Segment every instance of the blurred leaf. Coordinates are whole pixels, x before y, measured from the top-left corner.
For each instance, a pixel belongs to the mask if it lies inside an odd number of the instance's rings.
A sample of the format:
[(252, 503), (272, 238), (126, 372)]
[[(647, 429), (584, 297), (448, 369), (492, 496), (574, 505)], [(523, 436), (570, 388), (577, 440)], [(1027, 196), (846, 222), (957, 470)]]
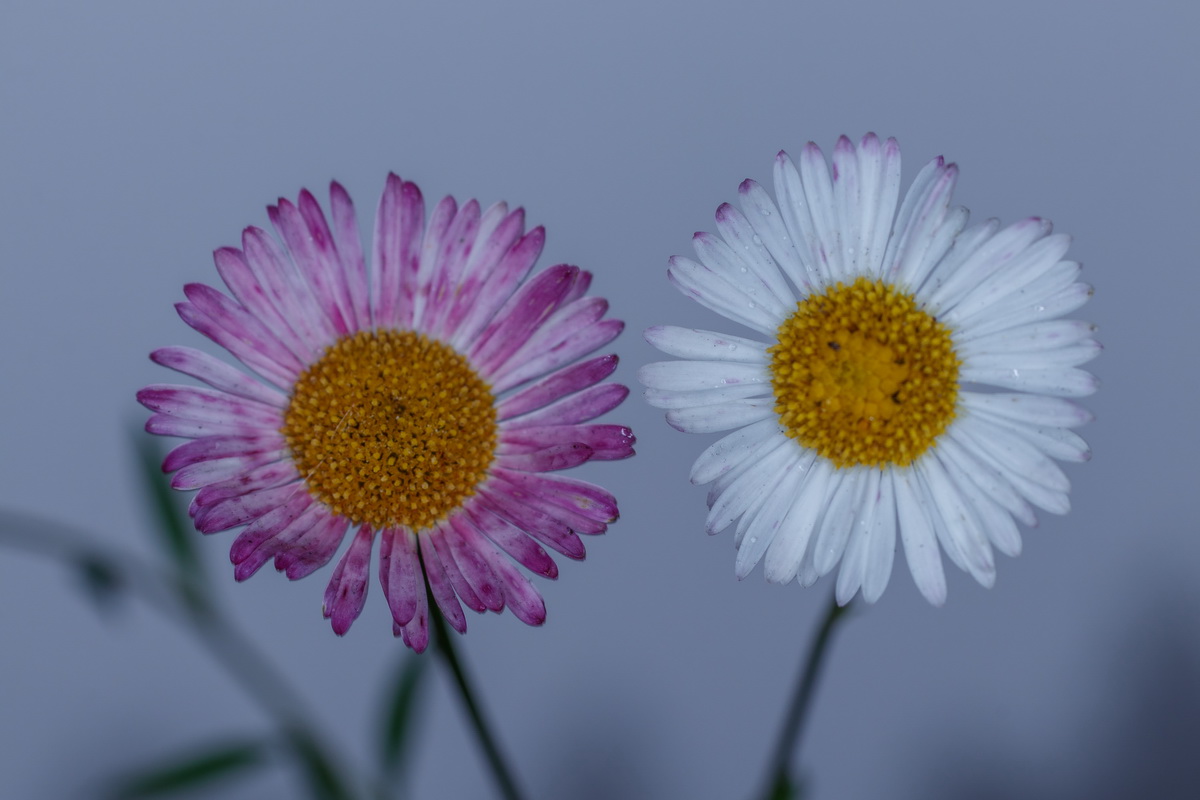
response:
[(316, 800), (348, 800), (352, 797), (333, 765), (327, 760), (320, 747), (309, 738), (308, 734), (302, 731), (295, 731), (290, 737), (293, 754), (300, 760), (312, 797)]
[(384, 723), (381, 757), (385, 772), (389, 775), (395, 774), (402, 766), (408, 753), (409, 733), (416, 715), (417, 690), (425, 670), (426, 658), (409, 655), (398, 671)]
[(125, 588), (124, 578), (119, 570), (106, 560), (93, 554), (84, 554), (75, 562), (85, 590), (101, 610), (107, 610), (111, 608)]
[(173, 795), (206, 785), (221, 779), (225, 779), (261, 766), (266, 762), (267, 746), (259, 741), (220, 745), (202, 752), (136, 773), (121, 781), (109, 796), (113, 800), (133, 800)]
[(144, 490), (158, 523), (153, 528), (159, 535), (160, 543), (179, 571), (186, 575), (200, 575), (201, 564), (193, 544), (193, 528), (161, 469), (162, 453), (156, 442), (148, 435), (139, 430), (134, 437), (140, 471)]

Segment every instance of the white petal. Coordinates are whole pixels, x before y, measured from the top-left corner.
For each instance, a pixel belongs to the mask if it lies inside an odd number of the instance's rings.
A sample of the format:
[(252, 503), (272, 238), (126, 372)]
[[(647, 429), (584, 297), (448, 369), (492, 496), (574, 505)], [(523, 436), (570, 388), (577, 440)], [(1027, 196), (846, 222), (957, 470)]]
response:
[(700, 485), (710, 482), (742, 462), (751, 455), (767, 441), (784, 434), (777, 421), (766, 419), (738, 430), (724, 437), (708, 447), (694, 462), (690, 475), (691, 482)]
[(774, 172), (774, 184), (780, 213), (809, 279), (803, 283), (793, 280), (799, 286), (810, 286), (818, 290), (829, 283), (829, 274), (823, 263), (814, 259), (814, 244), (817, 239), (808, 200), (799, 174), (787, 153), (781, 151), (776, 158)]
[[(751, 301), (765, 310), (775, 318), (782, 319), (794, 310), (795, 301), (786, 285), (782, 285), (778, 293), (739, 252), (734, 252), (728, 244), (719, 237), (710, 233), (700, 232), (693, 236), (693, 247), (701, 263), (728, 284), (735, 287)], [(729, 209), (727, 213), (741, 214), (727, 204), (723, 204), (719, 210)], [(782, 280), (777, 271), (770, 267), (775, 276), (773, 283), (782, 284)]]
[[(966, 228), (957, 235), (950, 249), (934, 267), (920, 288), (920, 294), (922, 301), (927, 303), (929, 298), (937, 295), (944, 284), (951, 280), (960, 280), (961, 267), (975, 252), (994, 236), (1000, 228), (1000, 220), (990, 219)], [(970, 282), (963, 281), (963, 292), (976, 283), (985, 272), (980, 275)], [(942, 321), (946, 321), (947, 317), (941, 316)]]
[(1037, 518), (1032, 508), (1005, 476), (1003, 471), (984, 462), (969, 444), (964, 445), (959, 438), (960, 423), (952, 427), (937, 443), (938, 450), (949, 466), (970, 477), (976, 486), (1023, 523), (1031, 527), (1037, 525)]
[[(1034, 219), (1026, 221), (1025, 236), (1016, 236), (1013, 249), (993, 253), (989, 265), (989, 274), (956, 302), (935, 305), (943, 316), (953, 313), (960, 319), (966, 319), (988, 307), (1001, 302), (1022, 287), (1042, 277), (1059, 263), (1070, 243), (1069, 236), (1048, 234), (1051, 228), (1049, 221)], [(1020, 249), (1020, 244), (1032, 237), (1038, 238), (1024, 249)], [(1005, 232), (1001, 231), (994, 240), (1006, 241)]]
[(818, 146), (809, 141), (802, 150), (799, 162), (800, 176), (812, 221), (814, 236), (809, 242), (813, 260), (831, 281), (838, 281), (844, 273), (841, 264), (841, 232), (839, 228), (836, 208), (834, 204), (832, 181), (824, 155)]
[(747, 576), (758, 563), (779, 532), (780, 526), (790, 511), (793, 504), (798, 501), (799, 490), (816, 456), (810, 452), (798, 452), (796, 457), (781, 474), (778, 482), (759, 511), (746, 527), (745, 534), (739, 543), (735, 564), (735, 576), (740, 580)]
[(771, 345), (761, 342), (736, 336), (704, 330), (683, 328), (675, 326), (654, 326), (643, 332), (646, 341), (661, 351), (675, 357), (699, 360), (716, 360), (747, 363), (768, 363), (770, 359), (767, 350)]
[(851, 532), (863, 510), (863, 493), (867, 484), (866, 473), (871, 470), (860, 468), (836, 469), (829, 493), (830, 497), (813, 545), (814, 567), (820, 576), (828, 574), (843, 556)]
[(722, 404), (741, 399), (767, 396), (772, 395), (771, 387), (758, 384), (733, 384), (717, 389), (698, 391), (682, 391), (647, 388), (642, 395), (649, 405), (663, 409), (679, 409)]
[(959, 463), (945, 457), (950, 453), (947, 448), (939, 446), (938, 452), (947, 473), (976, 517), (987, 540), (1008, 556), (1017, 556), (1021, 549), (1020, 535), (1011, 515), (993, 500), (977, 483), (974, 475), (959, 468)]
[(1019, 437), (1050, 457), (1063, 461), (1083, 462), (1090, 459), (1091, 451), (1087, 444), (1078, 434), (1063, 428), (1038, 426), (1016, 421), (982, 410), (978, 410), (974, 412), (987, 421)]
[(788, 285), (774, 259), (746, 217), (734, 207), (726, 203), (721, 205), (716, 212), (717, 229), (733, 255), (739, 263), (739, 271), (745, 279), (755, 276), (788, 312), (795, 308), (796, 297)]
[(930, 504), (930, 514), (939, 540), (947, 554), (961, 568), (968, 572), (982, 585), (989, 587), (995, 583), (995, 568), (991, 548), (974, 509), (964, 502), (962, 494), (947, 474), (935, 451), (914, 465), (925, 486)]
[(786, 466), (797, 458), (796, 449), (786, 437), (781, 437), (766, 448), (761, 458), (747, 469), (720, 494), (711, 505), (705, 524), (706, 531), (713, 534), (725, 529), (743, 514), (765, 500), (770, 487), (774, 486)]
[(1076, 427), (1093, 420), (1093, 414), (1070, 400), (1040, 395), (1011, 393), (982, 393), (962, 391), (959, 396), (959, 402), (968, 409), (982, 410), (1011, 420), (1036, 426), (1055, 427)]
[(1086, 339), (1078, 343), (1065, 347), (1043, 350), (982, 353), (962, 358), (963, 366), (972, 370), (994, 370), (999, 371), (1064, 369), (1079, 366), (1094, 359), (1103, 351), (1103, 347), (1095, 339)]
[(979, 336), (970, 331), (963, 331), (961, 335), (955, 337), (956, 352), (964, 359), (970, 355), (980, 353), (1027, 352), (1060, 348), (1078, 343), (1094, 335), (1097, 329), (1094, 324), (1077, 320), (1050, 320), (1013, 327), (991, 334)]
[(893, 486), (895, 490), (898, 525), (909, 569), (920, 592), (932, 605), (942, 606), (946, 599), (946, 584), (935, 532), (921, 501), (916, 476), (912, 468), (893, 472)]
[(870, 517), (871, 525), (867, 547), (867, 555), (862, 590), (864, 600), (872, 604), (881, 597), (889, 581), (895, 556), (896, 512), (894, 485), (894, 471), (890, 470), (881, 476), (877, 493), (868, 493), (867, 501), (872, 510)]
[(679, 256), (670, 258), (668, 277), (683, 293), (711, 310), (769, 336), (774, 336), (782, 317), (778, 315), (772, 315), (757, 302), (738, 287), (726, 281), (706, 266)]
[[(985, 443), (985, 439), (978, 434), (982, 426), (973, 423), (979, 422), (978, 418), (962, 420), (955, 428), (965, 447), (978, 459), (1001, 473), (1006, 481), (1027, 500), (1034, 505), (1052, 513), (1065, 514), (1069, 509), (1067, 490), (1055, 488), (1041, 481), (1028, 477), (1028, 473), (1022, 470), (1022, 466), (1029, 466), (1020, 459), (999, 451), (993, 443)], [(1050, 462), (1060, 477), (1055, 483), (1067, 482), (1059, 469)], [(1029, 450), (1037, 451), (1027, 445), (1023, 446)]]
[(812, 285), (809, 274), (797, 249), (797, 244), (788, 233), (783, 217), (765, 189), (755, 181), (746, 179), (739, 188), (742, 199), (742, 211), (775, 262), (794, 285), (806, 293), (811, 290)]
[(662, 390), (687, 392), (724, 388), (728, 386), (745, 384), (770, 385), (770, 376), (764, 365), (713, 361), (678, 360), (646, 364), (639, 370), (638, 378), (646, 386)]
[(1095, 392), (1099, 385), (1098, 380), (1091, 373), (1075, 368), (1011, 369), (974, 369), (964, 366), (960, 371), (960, 382), (986, 384), (1026, 392), (1045, 394), (1063, 397), (1077, 397), (1089, 395)]
[(671, 410), (666, 415), (667, 423), (683, 432), (694, 433), (712, 433), (749, 425), (764, 419), (775, 418), (774, 406), (775, 402), (773, 397), (768, 398), (739, 400), (721, 404), (684, 409)]
[(790, 511), (766, 554), (764, 562), (764, 575), (767, 581), (773, 583), (785, 583), (796, 577), (815, 526), (828, 502), (828, 487), (834, 468), (826, 459), (817, 457), (814, 461)]

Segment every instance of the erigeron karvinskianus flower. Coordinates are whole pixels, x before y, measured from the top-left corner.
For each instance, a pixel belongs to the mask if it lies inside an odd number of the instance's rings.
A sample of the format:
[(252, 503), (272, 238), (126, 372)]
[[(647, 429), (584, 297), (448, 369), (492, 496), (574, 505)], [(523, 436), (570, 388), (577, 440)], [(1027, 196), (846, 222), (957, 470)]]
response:
[(740, 185), (741, 211), (725, 203), (716, 212), (717, 235), (697, 233), (693, 242), (699, 261), (674, 256), (667, 274), (684, 295), (755, 332), (752, 338), (659, 325), (644, 332), (651, 345), (682, 360), (649, 364), (639, 372), (650, 404), (667, 410), (667, 422), (686, 433), (731, 432), (704, 451), (690, 471), (693, 483), (709, 484), (707, 530), (713, 534), (735, 524), (736, 577), (743, 578), (762, 560), (767, 581), (812, 584), (840, 563), (835, 598), (844, 605), (859, 591), (873, 603), (889, 582), (898, 535), (917, 587), (931, 603), (944, 603), (946, 588), (940, 552), (986, 587), (995, 581), (994, 549), (1014, 557), (1022, 546), (1017, 524), (1036, 525), (1035, 507), (1058, 514), (1067, 512), (1069, 483), (1056, 461), (1087, 460), (1088, 445), (1070, 429), (1089, 421), (1090, 414), (1068, 399), (1093, 393), (1097, 380), (1079, 367), (1100, 352), (1089, 323), (1060, 318), (1085, 304), (1091, 288), (1077, 281), (1081, 266), (1064, 258), (1070, 241), (1043, 219), (1029, 218), (1003, 228), (995, 219), (968, 226), (968, 210), (950, 205), (958, 168), (939, 157), (923, 168), (899, 204), (900, 152), (896, 142), (867, 134), (857, 146), (844, 136), (836, 143), (830, 168), (817, 145), (807, 144), (797, 165), (782, 151), (774, 164), (775, 200), (752, 179)]
[(601, 534), (618, 515), (615, 498), (597, 485), (548, 473), (591, 461), (632, 456), (633, 435), (627, 427), (589, 422), (620, 404), (629, 390), (606, 380), (618, 364), (615, 354), (577, 360), (614, 339), (624, 324), (605, 317), (607, 301), (586, 295), (592, 275), (574, 266), (555, 265), (526, 280), (544, 244), (542, 227), (525, 232), (523, 211), (444, 198), (427, 218), (418, 186), (390, 174), (379, 205), (368, 272), (351, 199), (338, 183), (331, 184), (329, 219), (309, 191), (268, 209), (281, 242), (256, 227), (246, 228), (240, 249), (217, 249), (215, 265), (231, 296), (202, 284), (187, 284), (178, 312), (185, 322), (224, 348), (254, 372), (250, 375), (196, 349), (172, 346), (152, 352), (152, 360), (205, 382), (210, 388), (154, 384), (137, 396), (152, 412), (148, 432), (191, 439), (170, 452), (163, 465), (177, 489), (198, 489), (189, 509), (197, 529), (207, 534), (245, 525), (229, 553), (240, 581), (270, 561), (291, 579), (303, 578), (332, 559), (349, 530), (353, 539), (336, 565), (325, 594), (324, 613), (338, 634), (345, 633), (364, 607), (375, 542), (379, 543), (378, 576), (398, 635), (417, 652), (428, 643), (427, 586), (443, 616), (460, 633), (467, 627), (462, 604), (478, 612), (508, 608), (525, 623), (538, 626), (546, 619), (543, 598), (516, 565), (553, 579), (558, 569), (544, 547), (576, 560), (585, 557), (580, 534)]

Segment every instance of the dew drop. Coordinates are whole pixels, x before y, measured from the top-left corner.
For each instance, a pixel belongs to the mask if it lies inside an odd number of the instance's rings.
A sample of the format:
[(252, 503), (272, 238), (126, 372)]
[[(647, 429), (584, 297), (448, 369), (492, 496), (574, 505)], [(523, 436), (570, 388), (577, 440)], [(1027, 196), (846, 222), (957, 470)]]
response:
[(761, 237), (756, 234), (752, 238), (753, 244), (761, 246), (762, 244)]

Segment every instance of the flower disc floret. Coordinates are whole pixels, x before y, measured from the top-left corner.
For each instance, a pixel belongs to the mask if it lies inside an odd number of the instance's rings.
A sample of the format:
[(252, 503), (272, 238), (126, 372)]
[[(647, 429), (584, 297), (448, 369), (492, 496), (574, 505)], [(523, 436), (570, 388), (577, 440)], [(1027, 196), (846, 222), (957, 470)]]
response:
[(954, 418), (958, 392), (958, 363), (948, 328), (918, 306), (913, 297), (883, 282), (861, 277), (848, 286), (840, 282), (820, 294), (810, 295), (798, 303), (797, 310), (780, 325), (776, 344), (769, 348), (776, 412), (788, 435), (838, 466), (906, 466), (929, 449)]
[(444, 344), (412, 331), (385, 330), (353, 334), (340, 340), (297, 379), (285, 416), (283, 432), (308, 491), (334, 512), (357, 524), (368, 523), (378, 528), (401, 524), (416, 530), (429, 528), (463, 503), (486, 476), (496, 450), (496, 416), (492, 392), (461, 354)]

